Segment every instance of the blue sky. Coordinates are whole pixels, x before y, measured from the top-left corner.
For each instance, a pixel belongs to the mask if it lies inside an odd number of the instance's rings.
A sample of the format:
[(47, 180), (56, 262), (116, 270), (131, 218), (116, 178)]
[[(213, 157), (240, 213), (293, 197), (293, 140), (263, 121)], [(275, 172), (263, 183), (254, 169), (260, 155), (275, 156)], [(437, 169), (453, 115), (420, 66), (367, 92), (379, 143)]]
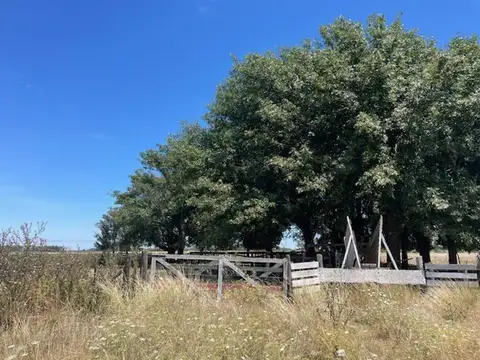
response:
[(422, 35), (434, 37), (443, 43), (456, 34), (471, 35), (476, 31), (480, 8), (475, 1), (415, 1), (223, 0), (116, 0), (43, 0), (1, 0), (0, 5), (0, 228), (17, 227), (23, 222), (49, 221), (45, 235), (50, 244), (87, 248), (92, 246), (96, 222), (112, 204), (110, 190), (123, 189), (128, 185), (128, 175), (138, 167), (138, 152), (154, 146), (179, 128), (179, 121), (199, 121), (214, 96), (216, 87), (228, 74), (232, 53), (242, 58), (246, 53), (274, 50), (280, 46), (298, 44), (305, 38), (315, 37), (320, 25), (329, 23), (341, 15), (363, 22), (371, 12), (385, 13), (391, 21), (400, 11), (407, 26), (419, 28)]

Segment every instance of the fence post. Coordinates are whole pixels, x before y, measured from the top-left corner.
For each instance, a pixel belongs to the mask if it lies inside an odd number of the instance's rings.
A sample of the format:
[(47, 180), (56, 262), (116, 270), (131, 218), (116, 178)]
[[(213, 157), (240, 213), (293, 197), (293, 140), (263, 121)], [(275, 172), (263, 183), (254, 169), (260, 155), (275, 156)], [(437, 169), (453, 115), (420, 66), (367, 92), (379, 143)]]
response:
[(283, 288), (286, 299), (290, 299), (292, 295), (292, 286), (291, 279), (292, 281), (291, 274), (291, 258), (289, 254), (288, 253), (284, 259), (283, 280)]
[(480, 251), (477, 255), (477, 276), (479, 287), (480, 285)]
[(157, 264), (156, 258), (152, 255), (151, 265), (150, 272), (150, 281), (154, 281), (155, 280), (156, 270), (156, 262)]
[(283, 293), (285, 298), (288, 298), (289, 293), (288, 292), (288, 282), (289, 266), (289, 262), (287, 258), (288, 257), (284, 257), (283, 262), (283, 276), (282, 274), (283, 280), (282, 284), (283, 286)]
[(317, 254), (317, 261), (319, 264), (319, 268), (323, 268), (324, 267), (323, 260), (323, 255), (321, 254)]
[(126, 288), (129, 288), (130, 281), (130, 277), (132, 262), (132, 258), (131, 254), (128, 254), (125, 260), (123, 271), (123, 275), (124, 285)]
[(221, 301), (222, 297), (223, 285), (223, 269), (224, 263), (222, 258), (220, 258), (218, 264), (217, 286), (217, 301)]
[(420, 257), (416, 257), (416, 265), (418, 270), (423, 270), (423, 261), (422, 257), (418, 256)]
[(147, 277), (148, 271), (148, 254), (146, 251), (142, 251), (141, 256), (140, 262), (141, 264), (141, 279), (145, 281), (148, 279), (148, 275)]

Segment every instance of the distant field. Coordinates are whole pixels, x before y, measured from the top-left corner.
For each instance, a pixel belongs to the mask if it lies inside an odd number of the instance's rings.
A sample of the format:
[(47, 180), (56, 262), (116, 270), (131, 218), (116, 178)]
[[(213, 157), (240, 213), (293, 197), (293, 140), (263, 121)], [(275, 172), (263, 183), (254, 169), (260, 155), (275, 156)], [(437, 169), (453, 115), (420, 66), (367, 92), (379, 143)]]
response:
[[(444, 264), (448, 264), (448, 252), (437, 252), (431, 251), (431, 257), (432, 263)], [(459, 264), (476, 264), (477, 253), (471, 253), (463, 252), (459, 254)], [(417, 253), (413, 252), (409, 254), (409, 264), (416, 264), (416, 257), (421, 256)]]

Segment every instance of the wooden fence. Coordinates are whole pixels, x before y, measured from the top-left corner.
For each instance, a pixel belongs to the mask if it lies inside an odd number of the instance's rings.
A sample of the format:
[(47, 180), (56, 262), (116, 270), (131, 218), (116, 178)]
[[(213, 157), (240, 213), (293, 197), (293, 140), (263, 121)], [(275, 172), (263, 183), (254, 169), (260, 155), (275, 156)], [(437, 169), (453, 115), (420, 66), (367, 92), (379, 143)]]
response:
[[(470, 286), (480, 286), (480, 255), (477, 259), (477, 265), (422, 264), (420, 257), (417, 261), (417, 270), (411, 270), (323, 268), (323, 257), (319, 255), (315, 261), (296, 263), (292, 262), (288, 254), (284, 259), (234, 256), (149, 254), (144, 252), (141, 256), (140, 263), (140, 277), (144, 280), (150, 280), (155, 278), (161, 269), (193, 284), (192, 280), (204, 280), (213, 282), (217, 284), (217, 300), (222, 298), (223, 284), (239, 280), (255, 287), (261, 283), (275, 283), (281, 286), (286, 297), (290, 297), (297, 289), (329, 283), (341, 283), (348, 284), (371, 283), (394, 285), (408, 285), (435, 286), (445, 284), (452, 284)], [(132, 262), (132, 257), (128, 257), (124, 267), (124, 279), (128, 279)]]
[(452, 284), (466, 286), (480, 286), (480, 256), (477, 260), (477, 265), (461, 264), (425, 264), (423, 268), (426, 280), (426, 285), (431, 286), (445, 285)]
[[(282, 285), (284, 294), (288, 296), (288, 283), (282, 280), (288, 278), (289, 261), (288, 257), (283, 259), (269, 258), (199, 255), (157, 255), (150, 257), (150, 262), (148, 256), (143, 254), (142, 269), (142, 279), (155, 279), (158, 269), (161, 268), (190, 284), (192, 276), (195, 280), (215, 280), (217, 284), (217, 298), (219, 301), (222, 297), (224, 280), (231, 281), (241, 280), (252, 286), (256, 286), (261, 283), (269, 283), (276, 282)], [(150, 271), (148, 274), (148, 264), (150, 263)], [(230, 269), (230, 273), (226, 272)]]
[(322, 268), (318, 262), (301, 263), (291, 264), (291, 268), (292, 288), (294, 289), (309, 286), (330, 283), (358, 284), (363, 283), (371, 283), (395, 285), (425, 285), (425, 278), (421, 270), (400, 270), (378, 269), (353, 269), (331, 268)]
[[(194, 255), (174, 255), (156, 255), (151, 259), (163, 259), (168, 262), (173, 264), (184, 272), (188, 277), (192, 276), (198, 280), (203, 277), (204, 279), (215, 279), (218, 272), (218, 260), (225, 259), (235, 264), (246, 274), (250, 277), (264, 280), (281, 279), (283, 270), (284, 259), (268, 258), (251, 258), (235, 256)], [(212, 278), (211, 275), (215, 276)]]
[(480, 255), (477, 259), (477, 265), (422, 264), (421, 258), (417, 258), (417, 270), (398, 270), (376, 269), (353, 269), (323, 268), (321, 262), (316, 262), (294, 263), (290, 265), (291, 286), (293, 290), (299, 288), (327, 283), (347, 283), (351, 284), (360, 283), (369, 283), (386, 284), (435, 286), (442, 285), (475, 286), (480, 286)]
[[(289, 256), (292, 262), (302, 262), (315, 261), (319, 257), (307, 257), (305, 249), (300, 250), (284, 251), (276, 250), (270, 251), (272, 252), (258, 250), (244, 251), (231, 250), (225, 251), (217, 251), (213, 252), (207, 251), (192, 251), (187, 255), (218, 256), (238, 256), (243, 257), (266, 258), (270, 258), (283, 259)], [(344, 244), (334, 244), (329, 246), (331, 254), (325, 254), (323, 261), (332, 267), (336, 267), (339, 262), (338, 259), (340, 256), (340, 249)]]

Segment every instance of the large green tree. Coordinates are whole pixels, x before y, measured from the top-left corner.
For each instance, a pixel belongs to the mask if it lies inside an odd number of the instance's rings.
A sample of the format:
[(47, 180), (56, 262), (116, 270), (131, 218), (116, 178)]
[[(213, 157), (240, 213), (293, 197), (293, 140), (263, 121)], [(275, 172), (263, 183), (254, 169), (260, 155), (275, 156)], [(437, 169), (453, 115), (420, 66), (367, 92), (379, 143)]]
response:
[[(446, 50), (439, 49), (434, 42), (423, 38), (414, 31), (405, 30), (399, 18), (389, 26), (383, 16), (371, 16), (365, 26), (341, 18), (330, 25), (321, 28), (320, 40), (305, 42), (304, 46), (282, 49), (279, 54), (251, 55), (241, 62), (236, 61), (228, 80), (221, 86), (206, 118), (218, 140), (218, 147), (226, 150), (218, 155), (218, 164), (224, 162), (226, 180), (234, 186), (255, 189), (263, 200), (261, 209), (275, 209), (269, 218), (285, 225), (293, 224), (301, 228), (307, 249), (311, 251), (315, 230), (339, 242), (343, 236), (346, 215), (352, 217), (355, 230), (360, 240), (367, 239), (380, 214), (384, 214), (386, 237), (398, 261), (400, 254), (401, 238), (415, 229), (421, 243), (435, 228), (447, 232), (456, 231), (455, 223), (466, 231), (475, 230), (470, 224), (475, 217), (478, 187), (466, 164), (453, 165), (443, 152), (455, 157), (470, 143), (468, 158), (475, 157), (478, 135), (471, 130), (475, 123), (476, 87), (480, 80), (476, 71), (478, 42), (474, 39), (455, 39)], [(464, 73), (469, 82), (458, 76), (443, 76), (448, 71)], [(451, 144), (445, 142), (445, 135), (452, 132), (456, 135)], [(456, 171), (454, 176), (442, 165)], [(460, 236), (455, 240), (464, 245)], [(465, 202), (466, 191), (470, 200)]]
[(279, 244), (282, 233), (293, 226), (300, 230), (307, 253), (314, 255), (314, 233), (334, 242), (343, 242), (346, 216), (350, 216), (358, 239), (365, 242), (382, 214), (385, 220), (384, 233), (397, 261), (407, 249), (417, 248), (427, 261), (432, 239), (449, 246), (452, 262), (458, 248), (469, 249), (477, 248), (480, 190), (478, 181), (480, 133), (479, 127), (480, 49), (476, 38), (455, 38), (444, 48), (412, 31), (405, 29), (399, 18), (389, 25), (383, 16), (373, 15), (363, 24), (340, 18), (330, 25), (321, 27), (319, 39), (305, 41), (301, 46), (282, 48), (278, 53), (252, 54), (241, 60), (235, 59), (229, 78), (220, 85), (204, 119), (208, 126), (187, 125), (164, 144), (142, 154), (142, 169), (132, 176), (132, 186), (126, 192), (117, 194), (121, 223), (125, 230), (125, 240), (134, 243), (146, 242), (181, 252), (187, 243), (203, 248), (226, 248), (238, 246), (271, 250)]

